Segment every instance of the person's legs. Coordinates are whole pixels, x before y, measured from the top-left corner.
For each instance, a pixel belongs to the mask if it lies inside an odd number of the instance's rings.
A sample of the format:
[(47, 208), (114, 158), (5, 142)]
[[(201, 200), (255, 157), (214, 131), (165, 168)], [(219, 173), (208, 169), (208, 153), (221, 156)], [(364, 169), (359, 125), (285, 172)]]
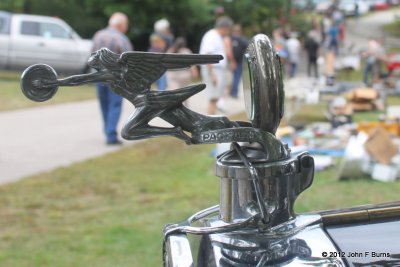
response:
[[(215, 68), (212, 70), (216, 76), (217, 80), (217, 84), (214, 84), (211, 78), (209, 71), (204, 67), (201, 70), (202, 79), (206, 85), (206, 89), (208, 96), (208, 100), (209, 100), (207, 108), (207, 111), (209, 115), (213, 115), (217, 113), (217, 103), (220, 97), (222, 96), (223, 92), (223, 88), (220, 83), (221, 81), (221, 73), (224, 75), (223, 69), (221, 68), (222, 71), (220, 74), (219, 69)], [(219, 89), (222, 88), (222, 90)]]
[(311, 59), (308, 59), (307, 66), (307, 71), (308, 77), (311, 77), (311, 71), (312, 63)]
[(165, 91), (167, 87), (167, 78), (165, 72), (159, 79), (156, 83), (159, 91)]
[(209, 99), (208, 108), (207, 107), (207, 112), (209, 115), (213, 115), (217, 113), (217, 105), (218, 99)]
[(100, 106), (101, 113), (103, 121), (104, 133), (107, 124), (108, 104), (108, 88), (105, 84), (101, 83), (97, 83), (96, 86), (97, 90), (97, 94)]
[(372, 64), (371, 64), (367, 62), (366, 62), (363, 74), (363, 80), (364, 84), (368, 85), (369, 77), (368, 77), (370, 73), (372, 70)]
[(233, 78), (232, 87), (230, 94), (232, 97), (237, 98), (238, 96), (238, 89), (241, 77), (242, 77), (242, 63), (238, 64), (233, 74)]
[[(313, 59), (310, 63), (312, 68), (314, 68), (314, 73), (316, 78), (318, 78), (319, 77), (318, 68), (317, 60), (315, 58), (315, 60)], [(311, 68), (310, 70), (310, 77), (311, 75)]]
[(108, 91), (108, 110), (105, 129), (106, 137), (107, 139), (107, 143), (116, 143), (118, 140), (117, 134), (117, 130), (116, 130), (120, 116), (121, 112), (122, 104), (122, 97), (116, 94), (110, 89)]
[(295, 62), (292, 62), (290, 65), (290, 77), (294, 77), (296, 75), (297, 65)]

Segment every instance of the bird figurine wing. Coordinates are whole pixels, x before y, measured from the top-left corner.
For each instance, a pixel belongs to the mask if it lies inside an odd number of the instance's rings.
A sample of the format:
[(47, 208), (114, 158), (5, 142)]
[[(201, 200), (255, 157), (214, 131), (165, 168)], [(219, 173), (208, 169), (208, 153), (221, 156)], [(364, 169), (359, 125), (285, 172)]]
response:
[(150, 88), (151, 84), (156, 81), (168, 70), (177, 70), (191, 67), (192, 65), (209, 64), (214, 64), (219, 62), (223, 57), (219, 55), (182, 54), (155, 53), (145, 52), (125, 52), (120, 55), (119, 62), (125, 69), (123, 76), (126, 82), (133, 86), (141, 91)]

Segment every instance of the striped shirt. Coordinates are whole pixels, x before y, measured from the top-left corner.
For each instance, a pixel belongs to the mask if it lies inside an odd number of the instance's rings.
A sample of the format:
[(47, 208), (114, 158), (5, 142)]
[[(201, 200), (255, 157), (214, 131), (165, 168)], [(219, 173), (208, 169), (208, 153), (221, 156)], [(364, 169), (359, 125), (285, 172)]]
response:
[(109, 27), (96, 32), (93, 38), (93, 44), (92, 51), (95, 51), (100, 49), (104, 47), (110, 49), (112, 52), (120, 54), (127, 51), (132, 51), (133, 47), (131, 43), (127, 37), (122, 33), (115, 29), (110, 27)]

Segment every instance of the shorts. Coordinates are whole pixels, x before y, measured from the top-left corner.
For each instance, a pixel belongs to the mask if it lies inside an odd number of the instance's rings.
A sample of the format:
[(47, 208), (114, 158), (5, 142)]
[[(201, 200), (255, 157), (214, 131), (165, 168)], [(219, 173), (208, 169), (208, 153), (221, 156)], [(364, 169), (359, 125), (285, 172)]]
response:
[(213, 67), (212, 70), (215, 74), (216, 75), (217, 83), (216, 85), (213, 84), (207, 67), (203, 67), (201, 70), (202, 77), (204, 82), (206, 85), (206, 89), (208, 96), (209, 100), (217, 100), (221, 97), (223, 96), (226, 83), (226, 75), (225, 68), (217, 68)]

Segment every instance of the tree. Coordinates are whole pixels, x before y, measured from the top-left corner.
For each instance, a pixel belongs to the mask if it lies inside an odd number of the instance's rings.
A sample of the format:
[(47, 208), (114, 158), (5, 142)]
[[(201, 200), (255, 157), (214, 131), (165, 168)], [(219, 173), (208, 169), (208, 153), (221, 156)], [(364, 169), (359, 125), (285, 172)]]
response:
[(0, 9), (7, 10), (13, 12), (43, 15), (60, 17), (73, 27), (82, 37), (91, 38), (96, 31), (106, 26), (109, 16), (114, 12), (121, 11), (127, 14), (130, 19), (131, 28), (127, 34), (134, 44), (136, 48), (143, 50), (147, 49), (148, 36), (153, 32), (153, 25), (155, 21), (161, 18), (168, 18), (176, 35), (182, 36), (190, 36), (191, 39), (198, 41), (202, 34), (212, 22), (213, 18), (210, 14), (212, 14), (208, 4), (209, 0), (192, 0), (188, 1), (182, 0), (71, 0), (67, 1), (63, 0), (2, 0), (0, 3)]

